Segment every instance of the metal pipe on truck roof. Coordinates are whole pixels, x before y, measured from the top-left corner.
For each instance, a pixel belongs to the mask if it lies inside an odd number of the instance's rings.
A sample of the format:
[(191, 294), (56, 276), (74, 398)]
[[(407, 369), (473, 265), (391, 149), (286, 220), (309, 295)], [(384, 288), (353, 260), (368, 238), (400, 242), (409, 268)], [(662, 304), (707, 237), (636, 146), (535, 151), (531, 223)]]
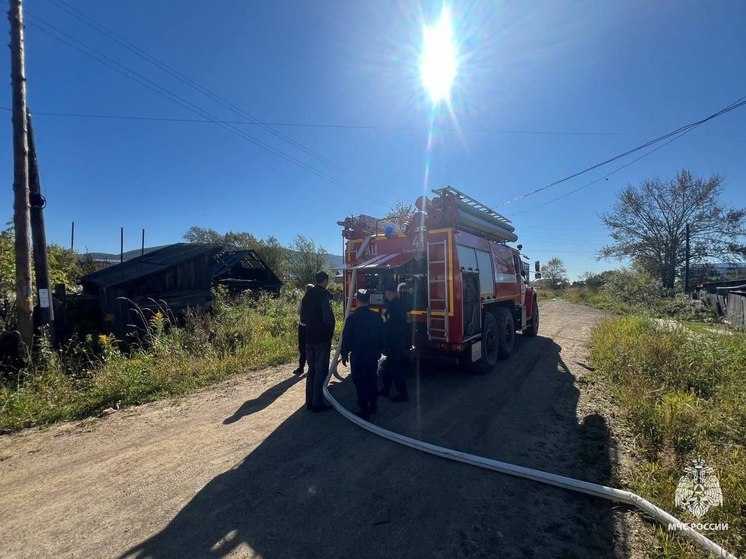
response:
[(488, 214), (486, 212), (470, 206), (464, 202), (459, 200), (457, 206), (462, 211), (489, 222), (497, 225), (510, 232), (514, 232), (515, 228), (509, 221), (507, 218), (503, 218)]
[(515, 233), (495, 224), (468, 213), (460, 212), (459, 218), (453, 225), (467, 230), (471, 229), (477, 232), (491, 236), (495, 240), (503, 242), (515, 242), (518, 238)]

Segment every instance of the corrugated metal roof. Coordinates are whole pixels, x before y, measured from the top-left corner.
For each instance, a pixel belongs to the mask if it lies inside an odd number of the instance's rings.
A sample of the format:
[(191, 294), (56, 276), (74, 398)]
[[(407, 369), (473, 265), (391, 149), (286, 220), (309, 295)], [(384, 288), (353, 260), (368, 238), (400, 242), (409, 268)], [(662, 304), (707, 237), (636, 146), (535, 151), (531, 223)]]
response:
[(203, 255), (212, 256), (224, 249), (221, 245), (189, 243), (177, 243), (127, 261), (83, 276), (81, 283), (88, 283), (100, 287), (108, 287), (117, 285), (141, 278), (167, 269), (173, 266)]

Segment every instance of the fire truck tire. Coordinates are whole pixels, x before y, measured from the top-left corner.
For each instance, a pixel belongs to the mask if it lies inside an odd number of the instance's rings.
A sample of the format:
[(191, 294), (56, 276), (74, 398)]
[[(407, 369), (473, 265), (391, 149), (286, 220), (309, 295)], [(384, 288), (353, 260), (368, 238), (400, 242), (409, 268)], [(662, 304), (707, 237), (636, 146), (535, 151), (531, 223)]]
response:
[(512, 354), (515, 343), (515, 323), (509, 310), (503, 307), (496, 309), (496, 316), (499, 352), (498, 355), (500, 359), (506, 359)]
[(494, 368), (497, 363), (499, 354), (499, 334), (498, 323), (494, 314), (489, 311), (485, 313), (482, 332), (482, 357), (476, 364), (475, 370), (480, 373), (488, 373)]
[(539, 312), (537, 303), (534, 299), (531, 320), (531, 325), (523, 331), (523, 335), (534, 337), (532, 336), (537, 336), (539, 328)]

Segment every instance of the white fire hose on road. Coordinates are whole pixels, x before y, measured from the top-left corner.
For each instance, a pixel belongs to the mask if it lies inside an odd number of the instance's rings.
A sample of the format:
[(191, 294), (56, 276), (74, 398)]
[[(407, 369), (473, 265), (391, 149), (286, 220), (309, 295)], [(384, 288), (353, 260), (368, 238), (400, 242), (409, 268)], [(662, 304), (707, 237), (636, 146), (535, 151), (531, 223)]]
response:
[[(673, 524), (684, 527), (681, 532), (696, 543), (701, 548), (721, 559), (739, 559), (714, 542), (695, 530), (687, 526), (673, 516), (636, 494), (622, 490), (486, 458), (427, 443), (383, 428), (361, 419), (341, 405), (331, 394), (328, 389), (328, 383), (332, 373), (337, 378), (342, 380), (337, 371), (337, 366), (341, 345), (341, 337), (323, 388), (325, 397), (340, 414), (348, 420), (367, 431), (396, 443), (443, 458), (502, 473), (531, 480), (633, 506), (647, 514), (664, 525)], [(349, 316), (357, 273), (357, 267), (353, 267), (345, 318)], [(370, 241), (370, 236), (365, 239), (357, 253), (358, 259), (362, 256)]]
[[(324, 395), (336, 410), (345, 418), (360, 427), (374, 434), (399, 444), (443, 458), (464, 463), (505, 474), (516, 476), (570, 490), (634, 506), (665, 525), (672, 524), (679, 526), (686, 526), (673, 516), (634, 493), (520, 466), (486, 458), (427, 443), (383, 428), (359, 418), (339, 403), (330, 393), (325, 382)], [(687, 537), (691, 539), (704, 550), (719, 558), (728, 559), (739, 559), (695, 530), (688, 527), (680, 531)]]

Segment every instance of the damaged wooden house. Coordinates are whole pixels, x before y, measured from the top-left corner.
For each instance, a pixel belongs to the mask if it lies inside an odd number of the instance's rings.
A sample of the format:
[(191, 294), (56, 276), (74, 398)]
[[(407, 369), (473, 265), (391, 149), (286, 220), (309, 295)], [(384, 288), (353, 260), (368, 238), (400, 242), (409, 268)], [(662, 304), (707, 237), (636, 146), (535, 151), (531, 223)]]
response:
[(133, 330), (132, 324), (138, 321), (136, 313), (132, 310), (134, 305), (153, 311), (166, 306), (178, 319), (187, 308), (211, 309), (214, 285), (223, 285), (232, 293), (244, 291), (279, 293), (282, 282), (255, 251), (230, 249), (221, 245), (188, 243), (170, 245), (111, 267), (88, 274), (81, 279), (83, 293), (66, 298), (66, 331), (113, 333), (120, 340)]

